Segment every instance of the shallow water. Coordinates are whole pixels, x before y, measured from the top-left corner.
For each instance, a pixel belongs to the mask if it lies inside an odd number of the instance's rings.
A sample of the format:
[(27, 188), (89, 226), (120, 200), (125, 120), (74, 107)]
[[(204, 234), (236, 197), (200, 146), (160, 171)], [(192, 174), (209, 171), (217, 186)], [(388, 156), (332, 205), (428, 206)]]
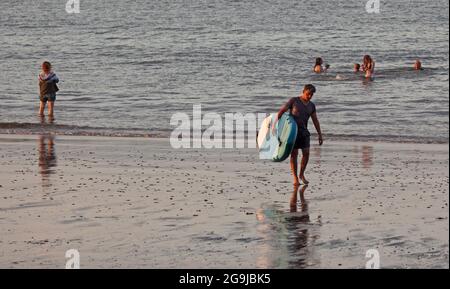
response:
[[(274, 2), (262, 1), (154, 1), (82, 0), (80, 15), (67, 15), (64, 1), (18, 1), (6, 0), (0, 2), (0, 54), (3, 72), (0, 77), (0, 133), (40, 133), (47, 130), (62, 134), (165, 135), (173, 129), (169, 122), (171, 115), (176, 112), (191, 113), (193, 104), (202, 104), (203, 112), (274, 112), (289, 98), (297, 95), (305, 83), (314, 83), (319, 91), (314, 99), (324, 131), (329, 136), (390, 141), (448, 142), (449, 124), (448, 1), (403, 0), (383, 2), (380, 15), (370, 15), (365, 12), (365, 1), (316, 1), (282, 0)], [(57, 113), (54, 125), (42, 126), (36, 114), (38, 103), (37, 77), (40, 62), (49, 59), (62, 80), (56, 107)], [(365, 53), (372, 54), (377, 64), (375, 82), (366, 82), (351, 73), (353, 63), (360, 62)], [(310, 74), (316, 56), (322, 56), (332, 67), (328, 74), (319, 76)], [(409, 70), (416, 58), (420, 58), (425, 68), (421, 73)]]

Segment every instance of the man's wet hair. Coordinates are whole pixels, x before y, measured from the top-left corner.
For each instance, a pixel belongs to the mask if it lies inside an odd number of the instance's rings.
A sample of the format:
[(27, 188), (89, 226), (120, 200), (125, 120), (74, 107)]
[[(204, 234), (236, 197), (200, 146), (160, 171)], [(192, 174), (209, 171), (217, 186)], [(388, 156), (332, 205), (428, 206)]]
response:
[(315, 86), (311, 84), (308, 84), (304, 86), (304, 91), (310, 91), (311, 93), (315, 93), (316, 91), (316, 90)]

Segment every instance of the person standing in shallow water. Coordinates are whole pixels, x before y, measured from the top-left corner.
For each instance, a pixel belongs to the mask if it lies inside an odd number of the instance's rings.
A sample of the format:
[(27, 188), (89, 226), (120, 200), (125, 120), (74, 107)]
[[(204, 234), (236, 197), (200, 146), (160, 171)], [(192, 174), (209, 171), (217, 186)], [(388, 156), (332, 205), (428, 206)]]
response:
[(53, 118), (54, 110), (54, 104), (56, 100), (56, 93), (59, 90), (56, 84), (59, 82), (59, 79), (53, 71), (50, 62), (46, 61), (43, 62), (41, 67), (42, 71), (40, 73), (38, 77), (39, 81), (40, 99), (40, 106), (39, 115), (44, 116), (45, 107), (48, 101), (48, 115)]
[[(323, 139), (320, 124), (317, 116), (315, 104), (311, 100), (317, 89), (311, 84), (309, 84), (304, 87), (302, 94), (298, 97), (291, 98), (279, 111), (272, 128), (274, 134), (278, 120), (285, 112), (289, 111), (296, 121), (298, 128), (297, 138), (290, 158), (291, 171), (294, 178), (294, 185), (300, 185), (300, 180), (304, 185), (309, 183), (305, 176), (305, 171), (309, 160), (310, 148), (310, 133), (307, 127), (309, 118), (311, 118), (318, 134), (319, 141), (319, 145), (323, 145)], [(298, 152), (299, 148), (302, 152), (302, 156), (300, 173), (298, 176)]]

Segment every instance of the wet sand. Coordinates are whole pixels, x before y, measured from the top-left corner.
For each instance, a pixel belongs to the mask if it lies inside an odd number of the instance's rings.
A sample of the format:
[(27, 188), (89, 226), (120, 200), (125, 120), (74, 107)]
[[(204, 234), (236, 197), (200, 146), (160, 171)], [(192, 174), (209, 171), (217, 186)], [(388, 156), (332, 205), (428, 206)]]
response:
[(368, 260), (365, 256), (367, 249), (378, 249), (382, 268), (449, 268), (449, 145), (366, 143), (327, 143), (322, 147), (312, 146), (308, 177), (312, 184), (297, 191), (293, 188), (288, 164), (259, 160), (256, 150), (171, 150), (166, 139), (24, 136), (0, 136), (0, 268), (65, 268), (65, 251), (74, 248), (81, 253), (81, 268), (363, 268)]

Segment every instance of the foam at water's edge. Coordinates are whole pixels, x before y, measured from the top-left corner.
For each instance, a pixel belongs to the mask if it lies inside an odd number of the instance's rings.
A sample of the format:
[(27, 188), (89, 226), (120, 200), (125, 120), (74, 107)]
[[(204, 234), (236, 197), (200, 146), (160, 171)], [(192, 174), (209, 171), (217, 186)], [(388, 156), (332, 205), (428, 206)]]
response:
[[(95, 127), (54, 124), (24, 123), (0, 123), (0, 134), (11, 135), (40, 135), (44, 134), (74, 136), (95, 136), (114, 137), (169, 138), (171, 134), (172, 130), (158, 130), (135, 128), (113, 128)], [(369, 135), (347, 134), (325, 134), (325, 140), (338, 141), (378, 142), (399, 143), (437, 144), (445, 144), (449, 143), (448, 135), (440, 137), (419, 137), (408, 135)], [(316, 140), (316, 136), (313, 132), (312, 137), (312, 142)]]

